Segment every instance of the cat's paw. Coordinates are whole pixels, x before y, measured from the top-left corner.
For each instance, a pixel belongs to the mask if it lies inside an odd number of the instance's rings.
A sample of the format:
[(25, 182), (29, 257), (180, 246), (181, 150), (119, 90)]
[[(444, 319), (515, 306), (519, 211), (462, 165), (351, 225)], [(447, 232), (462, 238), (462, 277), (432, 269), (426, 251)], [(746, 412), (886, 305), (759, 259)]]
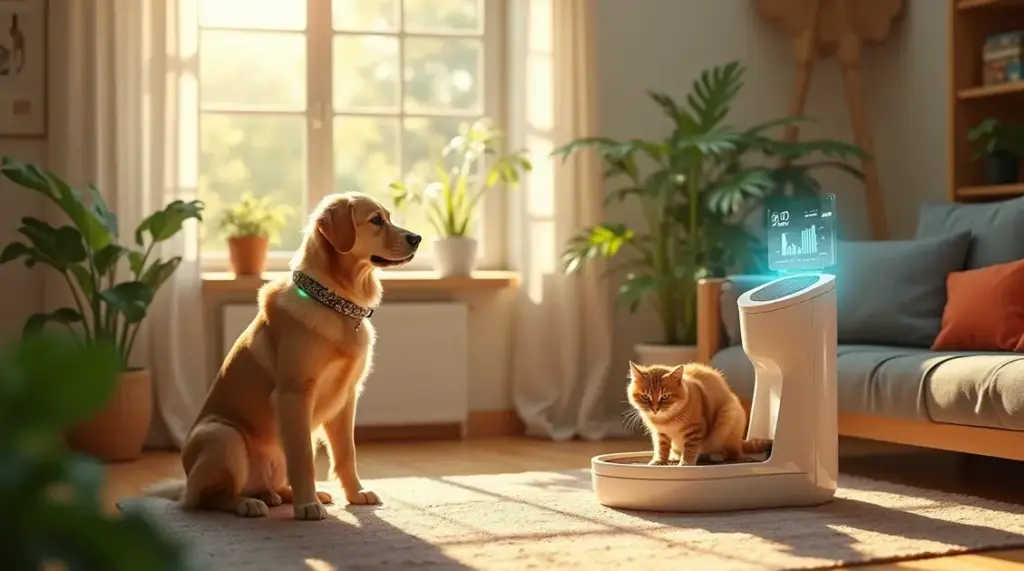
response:
[(324, 520), (327, 516), (327, 509), (318, 501), (305, 504), (293, 504), (293, 514), (295, 519), (300, 520)]
[(648, 463), (649, 466), (660, 466), (669, 465), (669, 460), (665, 459), (652, 458)]
[(354, 494), (346, 494), (346, 499), (350, 505), (380, 505), (383, 503), (380, 497), (374, 492), (370, 490), (362, 490)]

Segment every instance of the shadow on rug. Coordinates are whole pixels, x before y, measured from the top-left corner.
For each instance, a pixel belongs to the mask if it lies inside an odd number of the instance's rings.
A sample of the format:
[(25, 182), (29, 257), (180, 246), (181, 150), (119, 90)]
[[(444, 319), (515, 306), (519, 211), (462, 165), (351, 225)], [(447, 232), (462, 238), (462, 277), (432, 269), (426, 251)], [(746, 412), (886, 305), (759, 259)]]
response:
[(161, 525), (190, 544), (205, 567), (212, 570), (298, 570), (302, 571), (419, 569), (603, 569), (656, 571), (661, 569), (756, 570), (806, 569), (1024, 546), (1024, 509), (1018, 506), (843, 475), (835, 501), (820, 507), (733, 512), (718, 514), (686, 514), (616, 510), (599, 505), (591, 492), (589, 470), (468, 476), (392, 478), (374, 481), (371, 486), (385, 499), (384, 507), (329, 506), (330, 519), (320, 522), (293, 521), (290, 506), (274, 507), (269, 518), (247, 519), (221, 513), (183, 513), (167, 501), (147, 498), (122, 500), (122, 509), (143, 509), (157, 518)]

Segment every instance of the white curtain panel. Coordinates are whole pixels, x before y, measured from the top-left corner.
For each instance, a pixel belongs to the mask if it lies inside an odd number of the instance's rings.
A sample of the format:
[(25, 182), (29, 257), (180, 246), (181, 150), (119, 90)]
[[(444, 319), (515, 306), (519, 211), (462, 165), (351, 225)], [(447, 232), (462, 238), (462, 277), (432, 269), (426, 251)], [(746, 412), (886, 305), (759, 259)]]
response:
[[(195, 0), (50, 0), (50, 101), (49, 168), (76, 185), (95, 183), (119, 219), (120, 243), (133, 242), (134, 231), (142, 220), (174, 199), (194, 200), (197, 182), (197, 157)], [(152, 254), (163, 259), (181, 255), (184, 259), (171, 279), (162, 286), (138, 335), (131, 365), (150, 368), (154, 386), (156, 409), (149, 445), (181, 445), (209, 387), (203, 367), (205, 346), (202, 319), (201, 279), (198, 258), (198, 226), (192, 221), (176, 237), (158, 245)], [(48, 306), (65, 301), (67, 284), (55, 280), (46, 286)]]
[(617, 405), (624, 398), (617, 381), (609, 383), (612, 342), (612, 303), (606, 281), (600, 277), (605, 265), (597, 262), (577, 274), (565, 275), (558, 260), (567, 240), (582, 228), (602, 221), (604, 190), (600, 157), (590, 152), (574, 155), (566, 161), (549, 158), (550, 151), (574, 139), (599, 135), (595, 51), (595, 4), (592, 0), (527, 0), (513, 5), (510, 34), (525, 53), (515, 53), (512, 61), (521, 62), (512, 72), (512, 140), (525, 144), (532, 154), (535, 170), (526, 179), (514, 225), (519, 234), (510, 241), (518, 246), (513, 254), (524, 280), (515, 325), (512, 380), (513, 398), (517, 412), (525, 423), (528, 435), (560, 440), (573, 438), (598, 439), (625, 434)]

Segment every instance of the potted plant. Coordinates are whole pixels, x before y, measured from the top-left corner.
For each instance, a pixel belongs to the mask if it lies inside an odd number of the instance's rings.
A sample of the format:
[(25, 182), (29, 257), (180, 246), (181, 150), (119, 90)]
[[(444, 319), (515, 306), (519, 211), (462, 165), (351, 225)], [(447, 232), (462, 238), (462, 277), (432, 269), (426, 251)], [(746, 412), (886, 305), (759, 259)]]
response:
[(219, 221), (218, 228), (227, 238), (231, 265), (235, 274), (240, 276), (253, 275), (261, 275), (265, 267), (270, 242), (276, 242), (288, 216), (294, 211), (286, 205), (272, 205), (269, 197), (257, 198), (247, 192), (242, 196), (241, 200), (226, 211)]
[(43, 332), (20, 339), (0, 351), (0, 463), (5, 477), (0, 478), (0, 501), (6, 507), (0, 521), (4, 529), (4, 569), (84, 569), (178, 571), (197, 568), (195, 558), (186, 545), (165, 533), (143, 512), (135, 509), (111, 514), (101, 502), (106, 478), (105, 468), (95, 459), (68, 451), (61, 438), (65, 430), (96, 413), (117, 389), (117, 376), (121, 368), (121, 356), (115, 344), (101, 339), (87, 345), (65, 333)]
[[(502, 134), (491, 127), (490, 121), (486, 118), (461, 126), (459, 135), (453, 137), (443, 149), (435, 167), (435, 179), (418, 189), (409, 189), (401, 180), (390, 183), (393, 204), (397, 210), (412, 202), (425, 209), (428, 220), (439, 238), (434, 242), (435, 268), (442, 277), (469, 275), (475, 268), (477, 257), (477, 241), (472, 236), (472, 224), (480, 198), (498, 184), (517, 186), (522, 172), (528, 172), (533, 168), (524, 151), (506, 154), (500, 154), (496, 146)], [(489, 158), (492, 164), (484, 171), (479, 170), (479, 160)]]
[[(158, 289), (172, 276), (182, 258), (154, 259), (153, 252), (155, 245), (173, 237), (188, 219), (202, 220), (203, 203), (175, 200), (142, 221), (134, 233), (134, 245), (119, 245), (118, 219), (92, 184), (82, 190), (74, 189), (58, 175), (5, 156), (0, 161), (0, 174), (17, 185), (37, 192), (58, 207), (70, 224), (55, 226), (33, 217), (24, 217), (18, 230), (27, 240), (9, 243), (0, 254), (0, 264), (22, 259), (26, 267), (47, 266), (61, 275), (69, 289), (75, 306), (30, 316), (22, 330), (25, 336), (36, 334), (49, 324), (67, 327), (83, 347), (108, 342), (116, 346), (120, 368), (115, 389), (102, 410), (72, 427), (66, 435), (69, 446), (107, 461), (130, 460), (138, 457), (148, 433), (152, 414), (150, 378), (149, 370), (131, 365), (132, 349), (140, 326)], [(74, 371), (68, 371), (69, 383), (73, 385)]]
[(1020, 157), (1024, 155), (1024, 130), (1021, 126), (1005, 123), (993, 118), (987, 118), (974, 127), (968, 134), (968, 138), (971, 142), (982, 143), (973, 155), (974, 161), (980, 158), (984, 160), (984, 174), (986, 184), (996, 185), (1017, 183), (1019, 179), (1020, 165)]
[[(634, 313), (645, 300), (651, 302), (662, 324), (660, 339), (635, 346), (639, 362), (672, 364), (696, 360), (696, 287), (698, 279), (740, 272), (763, 272), (765, 245), (749, 226), (748, 216), (772, 195), (807, 196), (821, 190), (814, 173), (821, 168), (835, 168), (862, 179), (861, 172), (842, 161), (849, 158), (866, 156), (857, 146), (827, 139), (790, 142), (769, 136), (769, 131), (802, 121), (788, 116), (743, 129), (726, 123), (731, 108), (742, 87), (744, 69), (737, 61), (701, 72), (682, 106), (665, 93), (648, 92), (650, 97), (671, 122), (671, 130), (664, 138), (651, 140), (598, 137), (576, 140), (552, 152), (563, 157), (586, 148), (594, 149), (606, 163), (605, 178), (622, 183), (610, 186), (606, 201), (637, 200), (644, 220), (641, 228), (609, 222), (582, 229), (568, 241), (562, 259), (566, 273), (575, 271), (593, 257), (612, 258), (629, 253), (621, 268), (628, 270), (618, 289), (618, 299)], [(798, 162), (814, 154), (822, 155), (818, 160)]]

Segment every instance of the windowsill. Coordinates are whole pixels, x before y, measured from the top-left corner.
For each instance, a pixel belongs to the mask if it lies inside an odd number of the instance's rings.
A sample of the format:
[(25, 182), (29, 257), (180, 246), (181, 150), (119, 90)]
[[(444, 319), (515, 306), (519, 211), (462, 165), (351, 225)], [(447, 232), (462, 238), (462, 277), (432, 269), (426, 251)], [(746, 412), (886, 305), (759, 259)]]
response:
[[(426, 290), (459, 292), (464, 291), (482, 291), (506, 289), (518, 285), (519, 277), (517, 273), (512, 271), (478, 271), (467, 277), (441, 277), (434, 271), (386, 271), (380, 273), (385, 292), (396, 290)], [(259, 276), (237, 276), (231, 272), (202, 272), (203, 291), (205, 294), (218, 293), (255, 293), (264, 283), (291, 275), (286, 271), (268, 271)]]

